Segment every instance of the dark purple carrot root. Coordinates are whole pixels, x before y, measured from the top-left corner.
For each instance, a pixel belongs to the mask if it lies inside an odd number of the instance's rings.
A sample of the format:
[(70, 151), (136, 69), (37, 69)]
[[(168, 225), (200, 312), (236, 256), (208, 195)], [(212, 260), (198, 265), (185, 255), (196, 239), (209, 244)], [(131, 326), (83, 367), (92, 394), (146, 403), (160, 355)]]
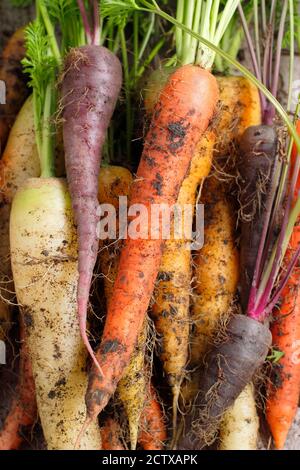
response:
[(205, 365), (199, 384), (199, 392), (194, 404), (194, 414), (185, 417), (185, 432), (178, 444), (178, 449), (191, 450), (200, 449), (211, 443), (216, 436), (220, 419), (226, 409), (231, 406), (245, 387), (251, 380), (256, 370), (260, 368), (266, 357), (273, 338), (267, 326), (243, 315), (234, 315), (230, 319), (221, 342), (213, 347), (206, 358)]
[(98, 177), (100, 169), (102, 148), (106, 137), (106, 133), (118, 98), (122, 82), (122, 69), (118, 58), (106, 48), (94, 45), (71, 49), (65, 60), (62, 82), (63, 116), (63, 130), (66, 170), (75, 221), (77, 225), (78, 241), (78, 269), (79, 273), (77, 299), (80, 329), (83, 341), (99, 370), (99, 366), (89, 342), (86, 331), (86, 321), (90, 287), (98, 249), (97, 224), (99, 219), (98, 208)]
[(241, 273), (241, 304), (244, 311), (246, 313), (257, 257), (265, 219), (265, 210), (270, 196), (273, 177), (276, 165), (275, 166), (278, 143), (276, 131), (272, 127), (264, 125), (249, 127), (244, 133), (239, 144), (239, 154), (240, 156), (238, 164), (240, 179), (239, 183), (240, 189), (239, 200), (241, 207), (241, 237), (240, 241), (241, 249), (240, 257)]

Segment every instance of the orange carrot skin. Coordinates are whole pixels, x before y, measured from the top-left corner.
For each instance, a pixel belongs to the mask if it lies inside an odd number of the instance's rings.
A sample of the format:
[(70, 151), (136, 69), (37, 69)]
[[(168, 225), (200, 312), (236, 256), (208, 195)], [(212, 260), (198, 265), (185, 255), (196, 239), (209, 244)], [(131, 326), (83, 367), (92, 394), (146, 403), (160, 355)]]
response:
[[(275, 348), (284, 353), (278, 364), (278, 374), (274, 384), (269, 387), (266, 415), (269, 426), (277, 449), (283, 448), (290, 428), (297, 412), (300, 389), (300, 268), (298, 265), (294, 270), (282, 294), (282, 302), (279, 310), (275, 310), (274, 315), (275, 319), (271, 329), (273, 338), (273, 344)], [(295, 249), (299, 246), (300, 240), (300, 217), (297, 222), (294, 228), (286, 258), (290, 259)], [(297, 148), (294, 146), (291, 157), (292, 170), (295, 164), (297, 155)], [(294, 200), (296, 201), (300, 187), (300, 178), (298, 178)], [(300, 121), (297, 121), (297, 128), (298, 133), (300, 136)]]
[[(13, 399), (9, 413), (5, 419), (3, 427), (0, 431), (0, 450), (17, 450), (23, 442), (22, 433), (22, 428), (32, 426), (37, 418), (37, 410), (35, 394), (35, 388), (31, 365), (24, 337), (20, 353), (20, 375), (17, 393), (17, 397)], [(22, 327), (21, 333), (21, 337), (24, 335)]]
[[(187, 172), (198, 141), (212, 119), (218, 99), (218, 88), (216, 80), (208, 71), (192, 65), (187, 65), (178, 69), (171, 75), (160, 96), (155, 108), (135, 181), (132, 186), (129, 205), (137, 203), (143, 204), (149, 209), (152, 203), (165, 203), (172, 205), (176, 203), (181, 184)], [(128, 364), (144, 319), (154, 287), (160, 264), (164, 244), (159, 233), (158, 239), (127, 239), (121, 253), (119, 268), (106, 320), (101, 344), (97, 352), (97, 358), (103, 372), (103, 378), (94, 367), (92, 367), (86, 399), (88, 417), (94, 419), (106, 405), (110, 397), (114, 392), (125, 368)]]
[(120, 427), (118, 423), (114, 420), (110, 418), (108, 419), (107, 419), (104, 425), (101, 429), (102, 450), (125, 450), (119, 438), (120, 432)]
[(159, 451), (164, 449), (164, 444), (167, 439), (167, 433), (165, 425), (161, 406), (157, 398), (157, 396), (153, 386), (151, 386), (149, 393), (149, 398), (145, 405), (141, 418), (140, 432), (138, 441), (144, 450), (152, 450)]

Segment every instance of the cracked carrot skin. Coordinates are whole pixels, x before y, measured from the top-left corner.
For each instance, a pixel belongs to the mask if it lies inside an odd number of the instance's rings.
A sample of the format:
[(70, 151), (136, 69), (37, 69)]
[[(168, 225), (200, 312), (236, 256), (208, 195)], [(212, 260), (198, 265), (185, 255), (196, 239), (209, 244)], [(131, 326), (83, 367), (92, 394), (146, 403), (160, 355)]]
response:
[[(188, 170), (198, 142), (212, 119), (218, 99), (218, 88), (215, 78), (207, 71), (197, 66), (187, 65), (175, 71), (170, 77), (161, 93), (153, 114), (152, 120), (137, 173), (137, 177), (132, 186), (129, 204), (142, 203), (148, 210), (153, 203), (164, 203), (171, 206), (176, 203), (181, 185)], [(105, 406), (113, 393), (129, 362), (138, 335), (141, 330), (159, 269), (164, 245), (159, 232), (157, 239), (127, 239), (121, 253), (119, 269), (106, 320), (101, 344), (97, 352), (97, 358), (102, 369), (102, 377), (93, 366), (91, 371), (89, 385), (86, 396), (87, 412), (88, 418), (94, 419)]]

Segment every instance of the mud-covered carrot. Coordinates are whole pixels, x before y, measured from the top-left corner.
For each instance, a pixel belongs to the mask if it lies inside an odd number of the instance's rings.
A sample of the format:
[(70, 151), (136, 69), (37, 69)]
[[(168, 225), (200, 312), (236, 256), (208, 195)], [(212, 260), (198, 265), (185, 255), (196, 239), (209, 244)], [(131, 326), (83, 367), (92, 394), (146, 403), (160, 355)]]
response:
[(178, 448), (187, 450), (200, 449), (215, 440), (221, 416), (227, 408), (231, 406), (244, 388), (251, 380), (254, 373), (263, 363), (271, 343), (271, 334), (268, 328), (263, 324), (243, 315), (232, 315), (226, 327), (226, 331), (221, 341), (212, 348), (206, 359), (205, 368), (198, 383), (199, 391), (194, 403), (195, 412), (186, 418), (186, 432), (178, 443)]
[[(147, 334), (147, 320), (140, 333), (129, 363), (118, 385), (117, 390), (118, 395), (124, 407), (128, 421), (131, 450), (136, 448), (140, 423), (140, 419), (145, 400), (146, 386), (146, 382), (144, 370), (144, 363)], [(131, 173), (125, 168), (114, 166), (101, 168), (99, 178), (99, 204), (111, 204), (116, 208), (117, 220), (117, 225), (119, 221), (119, 196), (128, 196), (133, 179)], [(122, 240), (106, 240), (100, 248), (99, 259), (100, 269), (104, 279), (104, 288), (107, 305), (108, 307), (111, 300), (114, 284), (116, 278), (119, 263), (121, 244)], [(115, 234), (118, 238), (118, 229)]]
[(109, 417), (101, 428), (102, 450), (106, 450), (115, 451), (125, 450), (120, 439), (121, 431), (120, 424), (115, 420)]
[(200, 366), (209, 347), (213, 342), (213, 337), (219, 322), (225, 321), (231, 303), (236, 292), (239, 276), (239, 260), (238, 251), (235, 245), (235, 223), (233, 211), (220, 182), (216, 178), (212, 177), (207, 180), (204, 186), (201, 201), (205, 206), (205, 242), (203, 248), (196, 253), (194, 258), (195, 268), (195, 285), (193, 299), (193, 307), (192, 320), (194, 325), (191, 337), (191, 368)]
[(140, 426), (141, 428), (138, 440), (141, 447), (145, 450), (154, 450), (158, 451), (163, 450), (167, 439), (166, 425), (164, 419), (163, 412), (153, 385), (150, 385), (142, 413)]
[[(203, 62), (199, 61), (204, 68), (192, 64), (195, 60), (195, 54), (191, 57), (186, 57), (186, 64), (179, 68), (172, 74), (163, 90), (155, 107), (152, 120), (137, 173), (137, 178), (132, 186), (130, 204), (143, 204), (148, 211), (152, 204), (165, 204), (172, 206), (177, 200), (180, 188), (189, 166), (198, 142), (205, 131), (215, 111), (218, 98), (218, 87), (215, 79), (208, 70), (214, 58), (210, 55)], [(151, 238), (149, 229), (146, 237), (136, 240), (131, 238), (127, 239), (122, 250), (118, 273), (100, 347), (97, 352), (97, 357), (104, 373), (103, 379), (93, 367), (86, 398), (89, 419), (93, 419), (107, 403), (117, 384), (128, 362), (138, 334), (141, 329), (145, 315), (153, 290), (161, 259), (164, 243), (160, 232), (156, 240)], [(103, 2), (108, 9), (114, 2)]]
[[(130, 204), (141, 203), (148, 209), (155, 203), (163, 203), (170, 206), (176, 203), (182, 182), (185, 176), (197, 145), (213, 116), (218, 99), (218, 89), (216, 81), (209, 71), (214, 59), (214, 54), (200, 49), (195, 60), (197, 41), (191, 44), (191, 54), (184, 57), (185, 65), (181, 66), (171, 75), (156, 104), (137, 174), (137, 178), (132, 187)], [(160, 231), (156, 240), (150, 238), (148, 229), (148, 239), (127, 239), (122, 250), (118, 273), (100, 347), (97, 352), (97, 357), (104, 372), (104, 380), (93, 367), (86, 397), (89, 419), (94, 419), (107, 403), (117, 384), (128, 362), (139, 332), (142, 326), (145, 315), (153, 290), (161, 259), (164, 243)], [(220, 37), (238, 2), (228, 2), (224, 10), (223, 20), (217, 28)], [(117, 8), (115, 2), (103, 2), (103, 7), (112, 14)], [(188, 1), (184, 6), (191, 15), (190, 4)], [(199, 15), (199, 10), (192, 10), (192, 15)]]
[(24, 57), (25, 53), (24, 40), (24, 28), (20, 28), (12, 35), (5, 47), (0, 58), (0, 83), (5, 87), (4, 91), (5, 103), (0, 103), (0, 155), (3, 153), (11, 127), (22, 105), (29, 93), (29, 90), (26, 85), (26, 77), (22, 72), (22, 66), (21, 61)]
[[(154, 293), (155, 301), (151, 309), (156, 329), (161, 338), (160, 355), (173, 395), (173, 421), (174, 433), (176, 428), (178, 401), (180, 387), (188, 358), (190, 321), (189, 314), (192, 278), (190, 245), (192, 240), (192, 216), (189, 221), (185, 218), (185, 236), (176, 238), (174, 225), (170, 229), (170, 239), (166, 241)], [(190, 207), (195, 207), (197, 189), (209, 173), (211, 168), (215, 138), (214, 130), (208, 130), (200, 140), (192, 158), (190, 170), (183, 182), (177, 200), (177, 206), (181, 208), (184, 218)], [(145, 95), (144, 99), (146, 113), (150, 117), (164, 85), (174, 68), (163, 68), (155, 71), (150, 77), (145, 86)]]
[[(78, 270), (79, 274), (77, 295), (78, 303), (78, 316), (81, 334), (87, 349), (97, 365), (95, 357), (87, 336), (86, 329), (87, 310), (91, 283), (98, 250), (97, 225), (99, 217), (98, 210), (98, 177), (100, 169), (101, 153), (109, 123), (117, 101), (122, 81), (122, 74), (121, 65), (117, 57), (107, 49), (99, 45), (99, 31), (98, 18), (99, 14), (97, 8), (94, 12), (94, 32), (89, 45), (71, 49), (65, 58), (62, 80), (63, 126), (65, 157), (67, 177), (78, 234)], [(83, 20), (87, 16), (81, 1)]]
[[(27, 28), (26, 39), (26, 71), (30, 75), (34, 100), (35, 134), (41, 169), (41, 178), (29, 178), (18, 191), (13, 200), (10, 222), (10, 239), (12, 268), (18, 302), (21, 306), (25, 330), (26, 343), (32, 367), (36, 391), (38, 411), (48, 449), (73, 449), (84, 420), (84, 391), (87, 381), (85, 370), (87, 353), (81, 338), (76, 313), (77, 257), (77, 241), (70, 199), (65, 179), (54, 178), (54, 145), (53, 116), (56, 109), (55, 84), (58, 65), (50, 51), (50, 43), (54, 38), (47, 35), (44, 23), (40, 16)], [(101, 445), (100, 432), (97, 425), (95, 422), (81, 438), (80, 449), (99, 449)]]

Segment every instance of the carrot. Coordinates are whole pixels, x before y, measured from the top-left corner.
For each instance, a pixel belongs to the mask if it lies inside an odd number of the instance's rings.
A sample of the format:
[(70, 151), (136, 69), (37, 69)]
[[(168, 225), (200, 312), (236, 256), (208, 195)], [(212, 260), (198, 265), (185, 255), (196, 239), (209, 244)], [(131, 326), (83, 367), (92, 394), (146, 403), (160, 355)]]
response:
[[(136, 179), (132, 186), (130, 204), (143, 204), (147, 208), (154, 203), (166, 203), (171, 206), (176, 202), (180, 186), (187, 170), (198, 139), (205, 130), (213, 114), (218, 94), (215, 78), (207, 71), (196, 66), (188, 65), (177, 70), (170, 78), (162, 93), (155, 109), (151, 126), (147, 136)], [(143, 239), (135, 240), (128, 238), (122, 248), (118, 273), (105, 324), (101, 345), (97, 352), (97, 358), (105, 375), (101, 377), (93, 367), (86, 399), (89, 417), (94, 419), (107, 403), (110, 396), (114, 391), (133, 350), (138, 333), (141, 329), (159, 268), (163, 246), (163, 240)], [(174, 122), (174, 111), (177, 115)]]
[(139, 442), (143, 450), (148, 450), (159, 451), (164, 449), (167, 438), (167, 433), (161, 406), (159, 402), (153, 385), (149, 386), (149, 393), (145, 403), (141, 418), (141, 430), (139, 436)]
[[(289, 279), (281, 295), (281, 303), (279, 309), (275, 309), (273, 313), (273, 323), (271, 329), (273, 340), (273, 345), (276, 350), (280, 351), (283, 355), (273, 366), (273, 383), (268, 386), (268, 396), (266, 410), (266, 417), (277, 449), (283, 449), (287, 436), (295, 417), (298, 406), (298, 402), (300, 391), (300, 364), (299, 357), (300, 323), (300, 298), (299, 267), (296, 267)], [(286, 260), (290, 260), (294, 252), (298, 248), (300, 241), (300, 221), (298, 217), (298, 221), (293, 230), (293, 232), (286, 255)], [(294, 146), (291, 157), (291, 175), (295, 166), (298, 152)], [(294, 195), (294, 202), (297, 202), (299, 187), (299, 179), (298, 177)], [(300, 135), (300, 121), (297, 122), (297, 130)]]
[[(186, 243), (191, 243), (192, 220), (189, 227), (189, 234), (185, 233), (186, 238), (175, 239), (173, 233), (174, 228), (172, 226), (171, 239), (166, 241), (165, 246), (154, 293), (155, 301), (152, 307), (152, 313), (157, 331), (161, 338), (160, 356), (169, 382), (172, 388), (174, 400), (173, 407), (173, 415), (175, 424), (178, 398), (188, 356), (190, 318), (189, 313), (192, 277), (191, 266), (191, 252)], [(184, 218), (185, 210), (185, 205), (195, 206), (196, 200), (196, 191), (198, 186), (209, 173), (212, 159), (215, 136), (212, 131), (207, 131), (200, 141), (192, 160), (189, 174), (184, 180), (176, 203), (182, 207)]]
[(110, 121), (120, 90), (122, 79), (121, 65), (117, 57), (107, 49), (95, 44), (72, 49), (65, 58), (62, 84), (63, 114), (63, 129), (66, 170), (78, 235), (78, 270), (79, 274), (78, 283), (78, 316), (82, 338), (97, 367), (98, 363), (88, 339), (86, 329), (87, 308), (93, 271), (97, 257), (98, 245), (97, 234), (98, 212), (98, 178), (100, 167), (102, 148)]
[(29, 92), (26, 86), (26, 79), (22, 72), (22, 68), (21, 61), (24, 57), (25, 53), (24, 40), (24, 28), (20, 28), (11, 36), (2, 53), (2, 57), (0, 59), (0, 82), (2, 81), (5, 85), (5, 104), (1, 103), (0, 108), (0, 155), (1, 155), (5, 147), (9, 132), (18, 113)]
[(113, 419), (110, 418), (105, 421), (104, 426), (101, 427), (102, 450), (108, 450), (112, 451), (112, 450), (116, 451), (125, 450), (120, 440), (121, 429), (118, 423)]
[[(13, 201), (10, 226), (10, 235), (12, 266), (18, 302), (22, 305), (23, 320), (26, 327), (27, 344), (32, 365), (37, 397), (38, 410), (48, 449), (73, 449), (84, 418), (84, 391), (87, 381), (85, 370), (86, 351), (80, 337), (79, 328), (76, 322), (77, 247), (76, 234), (72, 216), (70, 200), (65, 181), (61, 179), (50, 178), (28, 179), (17, 193)], [(94, 424), (83, 437), (81, 443), (81, 449), (100, 449), (100, 437), (98, 427)]]
[(271, 343), (271, 335), (269, 329), (263, 324), (243, 315), (233, 315), (229, 320), (225, 332), (218, 344), (213, 347), (207, 356), (203, 372), (199, 382), (199, 391), (194, 404), (195, 411), (193, 416), (189, 415), (185, 419), (185, 426), (186, 434), (178, 441), (178, 448), (188, 450), (200, 449), (214, 440), (219, 426), (220, 420), (225, 410), (231, 406), (247, 384), (251, 381), (254, 373), (263, 363)]
[(246, 130), (241, 138), (239, 145), (239, 149), (240, 156), (238, 164), (240, 176), (240, 190), (239, 199), (241, 206), (240, 212), (241, 222), (241, 303), (245, 312), (248, 305), (250, 291), (256, 263), (258, 249), (266, 216), (265, 211), (267, 205), (272, 194), (272, 186), (274, 186), (274, 176), (276, 169), (276, 158), (278, 143), (276, 131), (272, 127), (264, 125), (250, 127)]
[[(160, 357), (169, 382), (172, 388), (173, 398), (173, 411), (174, 431), (176, 427), (178, 398), (188, 356), (189, 322), (189, 314), (191, 283), (191, 253), (186, 244), (191, 243), (192, 229), (192, 219), (187, 233), (181, 239), (175, 238), (174, 226), (171, 227), (171, 238), (166, 241), (154, 293), (155, 300), (151, 310), (157, 332), (161, 336)], [(195, 206), (196, 200), (196, 192), (198, 187), (209, 173), (211, 166), (215, 136), (213, 130), (208, 130), (200, 140), (192, 158), (190, 170), (183, 182), (178, 196), (177, 203), (181, 208), (183, 216), (185, 218), (185, 206)], [(158, 99), (158, 92), (163, 86), (171, 72), (167, 69), (161, 69), (154, 72), (148, 81), (145, 90), (145, 112), (150, 116), (155, 105), (155, 99)]]
[(19, 448), (22, 443), (25, 428), (32, 426), (37, 418), (37, 414), (34, 383), (31, 365), (28, 352), (28, 348), (26, 342), (26, 338), (24, 334), (24, 328), (22, 325), (21, 330), (21, 339), (22, 343), (20, 353), (19, 378), (19, 382), (17, 388), (17, 396), (13, 400), (8, 414), (0, 431), (0, 450), (14, 450)]
[(214, 342), (214, 336), (219, 322), (223, 323), (226, 317), (236, 289), (239, 276), (239, 258), (235, 244), (235, 224), (233, 210), (230, 203), (226, 197), (227, 183), (222, 173), (230, 174), (234, 158), (230, 158), (236, 141), (249, 125), (254, 125), (260, 122), (261, 113), (258, 89), (248, 80), (242, 77), (217, 77), (220, 90), (220, 108), (217, 118), (217, 133), (213, 163), (214, 169), (212, 174), (204, 184), (200, 201), (204, 203), (205, 219), (205, 228), (204, 247), (194, 255), (194, 294), (192, 298), (192, 330), (190, 344), (189, 376), (182, 386), (181, 395), (181, 409), (193, 411), (193, 401), (198, 392), (199, 370), (209, 346)]
[[(35, 382), (38, 410), (48, 449), (73, 449), (84, 420), (84, 391), (87, 381), (85, 370), (87, 353), (81, 338), (76, 315), (77, 307), (76, 298), (77, 274), (77, 241), (69, 194), (65, 179), (54, 178), (54, 139), (53, 118), (56, 103), (55, 94), (55, 84), (59, 66), (48, 46), (50, 39), (47, 35), (44, 20), (48, 18), (47, 27), (51, 24), (46, 10), (45, 15), (39, 17), (26, 29), (26, 71), (30, 74), (35, 106), (34, 107), (35, 137), (40, 162), (41, 174), (40, 178), (31, 178), (26, 181), (16, 194), (13, 201), (10, 220), (10, 239), (12, 268), (18, 302), (21, 306), (26, 330), (27, 344)], [(95, 422), (83, 435), (80, 444), (80, 449), (100, 449), (100, 432)]]
[[(201, 44), (197, 50), (197, 41), (192, 40), (194, 47), (190, 50), (187, 43), (191, 40), (189, 34), (185, 35), (184, 53), (182, 57), (178, 57), (178, 61), (187, 64), (178, 68), (169, 78), (160, 95), (154, 110), (152, 119), (137, 172), (137, 179), (132, 186), (130, 204), (141, 204), (148, 210), (155, 204), (166, 204), (168, 208), (176, 203), (181, 185), (187, 172), (198, 143), (208, 126), (216, 109), (218, 98), (218, 88), (215, 77), (209, 72), (214, 60), (215, 54), (207, 51), (201, 55)], [(149, 229), (146, 236), (137, 240), (128, 237), (122, 250), (117, 278), (107, 316), (102, 339), (97, 355), (101, 367), (104, 373), (104, 378), (93, 367), (86, 396), (87, 410), (87, 421), (94, 419), (105, 406), (116, 387), (130, 358), (138, 334), (141, 329), (153, 290), (158, 272), (164, 246), (160, 230), (156, 240), (151, 238)], [(223, 17), (222, 29), (229, 21), (237, 6), (237, 1), (228, 2), (217, 20)], [(201, 3), (194, 11), (194, 5), (185, 0), (184, 5), (190, 18), (195, 16), (195, 23), (199, 28)], [(101, 14), (111, 12), (118, 16), (117, 3), (104, 0)], [(160, 11), (154, 4), (153, 8), (156, 13)], [(217, 43), (222, 34), (218, 30)], [(219, 4), (209, 6), (219, 8)]]
[[(146, 321), (139, 336), (129, 363), (122, 378), (118, 384), (117, 391), (125, 410), (128, 419), (131, 447), (131, 451), (136, 448), (140, 418), (145, 399), (145, 386), (144, 361), (147, 333), (147, 321)], [(132, 182), (132, 176), (130, 172), (124, 168), (113, 166), (100, 169), (99, 182), (99, 200), (100, 204), (112, 204), (118, 210), (118, 196), (127, 196)], [(99, 256), (101, 273), (104, 275), (104, 289), (108, 308), (111, 299), (119, 262), (119, 253), (121, 241), (117, 243), (111, 239), (107, 241), (108, 246), (102, 245)]]
[(235, 401), (231, 408), (228, 409), (223, 415), (220, 427), (220, 439), (219, 450), (257, 450), (258, 433), (259, 425), (259, 420), (256, 409), (253, 383), (247, 385)]
[(232, 208), (227, 198), (221, 183), (216, 178), (210, 177), (204, 186), (201, 200), (205, 208), (205, 240), (203, 248), (196, 253), (194, 258), (195, 268), (195, 280), (192, 315), (193, 329), (191, 337), (191, 353), (190, 368), (196, 367), (200, 365), (214, 337), (219, 322), (224, 322), (237, 289), (239, 277), (239, 257), (235, 242), (235, 222)]
[[(273, 384), (269, 386), (266, 413), (267, 421), (273, 437), (276, 448), (283, 449), (290, 428), (297, 412), (300, 389), (299, 341), (300, 335), (300, 309), (299, 276), (296, 271), (289, 280), (287, 285), (282, 293), (282, 301), (278, 311), (274, 311), (274, 321), (271, 329), (273, 337), (273, 345), (275, 349), (283, 353), (283, 355), (276, 364), (273, 365)], [(299, 225), (294, 232), (293, 239), (297, 239), (297, 247), (299, 244)]]
[(2, 158), (0, 162), (0, 267), (0, 291), (1, 295), (0, 306), (0, 332), (1, 336), (5, 337), (10, 329), (11, 321), (11, 315), (8, 303), (13, 302), (14, 296), (14, 289), (10, 264), (9, 247), (9, 220), (12, 200), (18, 188), (25, 182), (27, 178), (39, 176), (40, 172), (40, 165), (34, 135), (34, 123), (33, 100), (30, 96), (23, 105), (11, 130), (9, 138)]

